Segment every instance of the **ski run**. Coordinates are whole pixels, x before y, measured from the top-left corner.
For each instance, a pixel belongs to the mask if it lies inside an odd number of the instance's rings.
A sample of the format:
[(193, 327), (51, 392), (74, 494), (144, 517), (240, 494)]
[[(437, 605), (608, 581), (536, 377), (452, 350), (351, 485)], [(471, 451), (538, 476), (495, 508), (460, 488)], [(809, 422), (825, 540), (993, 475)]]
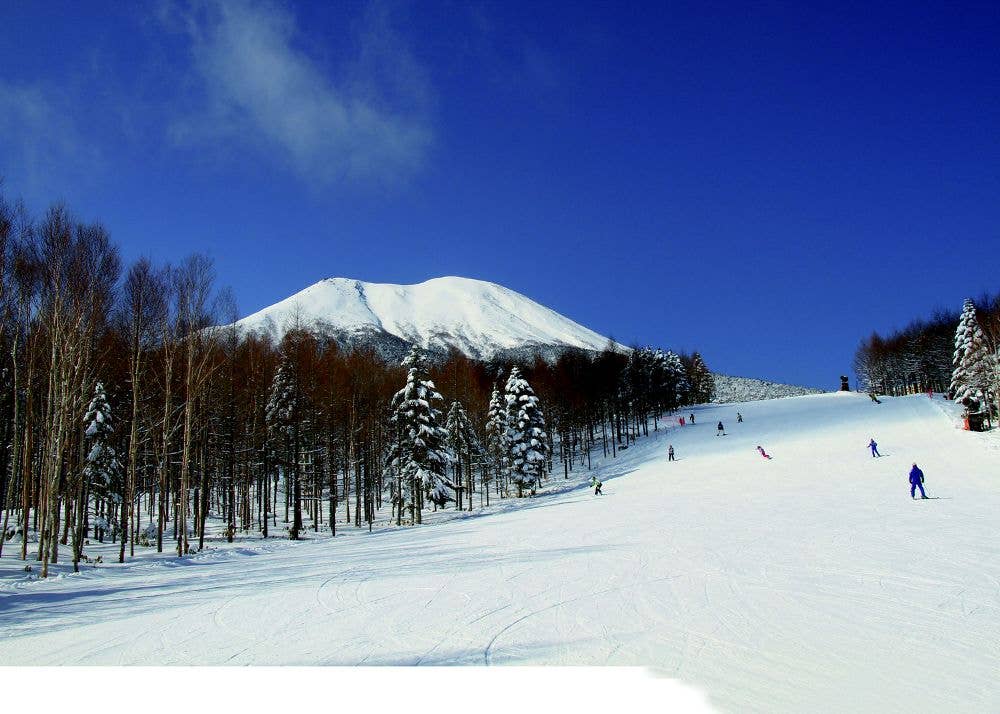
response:
[[(85, 552), (104, 561), (74, 575), (63, 557), (48, 582), (33, 578), (13, 548), (4, 549), (0, 572), (0, 660), (3, 664), (422, 665), (633, 665), (699, 688), (720, 711), (811, 712), (871, 711), (986, 712), (1000, 707), (1000, 443), (993, 434), (973, 434), (956, 429), (957, 407), (936, 396), (887, 397), (877, 406), (866, 395), (839, 393), (694, 408), (697, 423), (680, 426), (675, 417), (613, 458), (595, 460), (592, 471), (578, 465), (567, 480), (557, 468), (535, 498), (507, 499), (470, 513), (446, 509), (426, 514), (423, 526), (398, 528), (382, 517), (372, 534), (345, 525), (334, 539), (307, 531), (302, 541), (212, 538), (203, 551), (184, 558), (146, 548), (124, 566), (112, 562), (118, 546), (90, 544)], [(915, 461), (926, 476), (927, 501), (910, 499), (908, 474)], [(588, 484), (595, 474), (604, 486), (599, 497)], [(875, 459), (867, 446), (874, 437), (882, 456)], [(718, 421), (725, 424), (727, 439), (715, 438)], [(667, 462), (667, 446), (673, 445), (677, 461)]]

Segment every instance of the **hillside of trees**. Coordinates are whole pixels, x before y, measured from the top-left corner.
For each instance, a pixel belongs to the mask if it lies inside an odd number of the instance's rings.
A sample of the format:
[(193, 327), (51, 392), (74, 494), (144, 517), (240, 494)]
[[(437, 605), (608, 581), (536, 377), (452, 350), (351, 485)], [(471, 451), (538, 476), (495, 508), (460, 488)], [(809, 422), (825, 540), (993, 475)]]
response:
[(496, 499), (532, 495), (543, 482), (590, 466), (592, 454), (610, 455), (658, 427), (661, 415), (688, 404), (710, 401), (714, 389), (711, 375), (700, 354), (682, 355), (646, 348), (629, 351), (565, 352), (554, 361), (481, 363), (454, 352), (430, 363), (416, 350), (401, 364), (388, 364), (369, 348), (343, 349), (333, 339), (293, 326), (279, 343), (235, 329), (236, 303), (229, 290), (217, 289), (212, 262), (195, 254), (174, 265), (156, 265), (144, 258), (127, 267), (101, 224), (79, 222), (60, 204), (38, 218), (0, 196), (0, 348), (5, 356), (0, 379), (0, 509), (3, 527), (0, 548), (16, 548), (21, 559), (39, 559), (44, 577), (50, 564), (71, 551), (74, 566), (85, 560), (88, 539), (118, 542), (120, 562), (144, 547), (183, 555), (204, 546), (208, 522), (220, 524), (223, 537), (301, 537), (306, 530), (336, 534), (338, 527), (371, 528), (374, 521), (417, 525), (425, 509), (481, 507)]
[(917, 319), (902, 329), (884, 336), (875, 332), (861, 341), (854, 358), (854, 368), (860, 387), (871, 392), (895, 396), (932, 390), (947, 393), (950, 398), (975, 400), (965, 405), (974, 411), (981, 408), (996, 415), (999, 406), (1000, 390), (1000, 293), (966, 300), (962, 312), (939, 311), (927, 319)]

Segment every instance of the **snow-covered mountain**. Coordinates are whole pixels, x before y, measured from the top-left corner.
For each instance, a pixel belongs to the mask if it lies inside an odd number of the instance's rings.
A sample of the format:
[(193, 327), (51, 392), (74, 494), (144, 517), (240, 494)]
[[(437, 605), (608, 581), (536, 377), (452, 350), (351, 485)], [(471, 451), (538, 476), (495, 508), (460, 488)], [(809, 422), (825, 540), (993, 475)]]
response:
[(379, 284), (344, 278), (332, 278), (321, 281), (275, 304), (238, 321), (237, 325), (242, 331), (266, 334), (277, 340), (295, 325), (328, 335), (343, 346), (371, 346), (388, 359), (400, 358), (414, 343), (434, 353), (454, 348), (475, 359), (539, 354), (547, 358), (567, 348), (601, 350), (607, 346), (609, 339), (514, 291), (493, 283), (460, 277), (441, 277), (413, 285)]
[(752, 378), (713, 374), (715, 385), (715, 395), (712, 401), (716, 403), (744, 402), (788, 397), (822, 393), (822, 390), (771, 382)]

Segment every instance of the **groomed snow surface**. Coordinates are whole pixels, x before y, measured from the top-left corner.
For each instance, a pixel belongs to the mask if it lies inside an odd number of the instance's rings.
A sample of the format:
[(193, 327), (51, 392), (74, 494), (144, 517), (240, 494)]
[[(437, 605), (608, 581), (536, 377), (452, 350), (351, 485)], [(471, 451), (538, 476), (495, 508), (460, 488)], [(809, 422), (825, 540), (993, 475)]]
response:
[[(213, 542), (211, 549), (184, 559), (148, 554), (124, 566), (104, 564), (75, 576), (28, 582), (10, 542), (4, 550), (0, 607), (0, 663), (27, 664), (640, 665), (704, 690), (713, 705), (724, 711), (986, 712), (1000, 709), (1000, 443), (990, 436), (960, 432), (942, 400), (919, 396), (883, 399), (881, 406), (858, 394), (828, 394), (694, 409), (697, 424), (661, 430), (599, 466), (605, 496), (594, 496), (585, 483), (591, 473), (579, 469), (565, 482), (557, 472), (546, 493), (465, 517), (447, 511), (420, 528), (384, 528), (371, 535), (348, 528), (337, 540)], [(913, 460), (921, 464), (931, 501), (910, 500), (907, 474)], [(865, 447), (873, 436), (884, 456), (873, 459)], [(667, 444), (674, 444), (678, 461), (666, 462)], [(759, 443), (774, 458), (765, 461), (754, 449)], [(721, 418), (729, 435), (715, 435)]]

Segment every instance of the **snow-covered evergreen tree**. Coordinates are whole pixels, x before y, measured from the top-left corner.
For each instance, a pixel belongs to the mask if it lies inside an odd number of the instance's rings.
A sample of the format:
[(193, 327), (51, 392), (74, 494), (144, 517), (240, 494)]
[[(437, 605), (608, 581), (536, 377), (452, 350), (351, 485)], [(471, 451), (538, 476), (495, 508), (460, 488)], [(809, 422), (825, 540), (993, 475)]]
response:
[(473, 425), (461, 403), (455, 400), (450, 408), (446, 424), (448, 446), (454, 458), (453, 464), (455, 477), (453, 480), (456, 485), (464, 485), (468, 500), (468, 506), (471, 511), (472, 505), (473, 475), (473, 462), (483, 453), (482, 445)]
[(489, 461), (490, 470), (493, 476), (500, 477), (504, 472), (506, 457), (508, 450), (506, 441), (507, 431), (506, 408), (505, 399), (495, 384), (489, 403), (486, 426), (486, 455)]
[(968, 398), (982, 402), (987, 399), (994, 370), (995, 355), (991, 351), (977, 318), (975, 305), (971, 299), (966, 299), (955, 336), (953, 359), (953, 371), (950, 389), (956, 401), (961, 401)]
[[(289, 530), (289, 537), (294, 540), (298, 538), (302, 527), (301, 504), (301, 484), (298, 477), (301, 442), (300, 424), (301, 408), (301, 393), (292, 364), (287, 354), (283, 353), (271, 385), (268, 402), (265, 408), (265, 421), (269, 434), (273, 451), (284, 481), (286, 492), (292, 495), (291, 502), (293, 509), (292, 521)], [(286, 522), (288, 515), (286, 502)]]
[(669, 388), (666, 381), (667, 370), (666, 369), (666, 355), (661, 349), (657, 348), (651, 351), (649, 370), (649, 384), (651, 392), (654, 396), (654, 400), (658, 410), (665, 410), (669, 408), (667, 405), (669, 392)]
[(98, 382), (84, 418), (85, 436), (89, 450), (85, 460), (84, 475), (94, 493), (107, 497), (117, 502), (121, 502), (122, 470), (113, 442), (114, 431), (111, 410), (103, 384)]
[(668, 400), (668, 409), (672, 410), (689, 403), (690, 386), (688, 382), (684, 366), (679, 356), (669, 349), (664, 356), (664, 378)]
[(279, 363), (272, 380), (268, 402), (265, 408), (265, 420), (268, 428), (273, 435), (281, 435), (286, 432), (295, 412), (295, 397), (296, 393), (293, 376), (286, 360), (282, 359)]
[(454, 500), (454, 485), (447, 475), (447, 468), (452, 458), (447, 445), (448, 433), (440, 424), (441, 413), (433, 404), (443, 401), (427, 373), (427, 367), (421, 350), (415, 346), (401, 364), (408, 369), (406, 385), (393, 396), (391, 422), (396, 430), (396, 441), (390, 448), (389, 463), (396, 480), (396, 493), (401, 509), (404, 503), (410, 509), (411, 523), (421, 523), (420, 511), (423, 495), (438, 506)]
[(532, 494), (544, 474), (547, 461), (548, 448), (544, 417), (539, 404), (539, 400), (527, 380), (522, 377), (519, 368), (513, 367), (505, 387), (506, 415), (507, 419), (506, 442), (508, 453), (508, 471), (510, 479), (518, 488), (518, 497), (523, 496), (525, 488), (531, 488)]

